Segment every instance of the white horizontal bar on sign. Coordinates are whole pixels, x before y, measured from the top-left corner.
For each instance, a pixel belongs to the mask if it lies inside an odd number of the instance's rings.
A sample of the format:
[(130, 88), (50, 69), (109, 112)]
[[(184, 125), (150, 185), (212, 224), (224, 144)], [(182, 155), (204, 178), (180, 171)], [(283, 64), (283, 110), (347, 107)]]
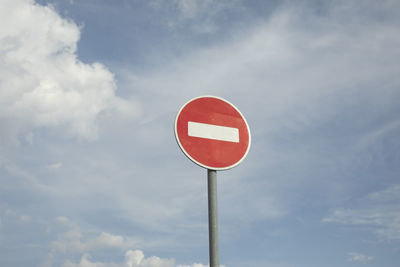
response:
[(210, 124), (188, 121), (188, 135), (194, 137), (209, 139), (224, 141), (239, 143), (239, 129), (237, 128), (222, 126)]

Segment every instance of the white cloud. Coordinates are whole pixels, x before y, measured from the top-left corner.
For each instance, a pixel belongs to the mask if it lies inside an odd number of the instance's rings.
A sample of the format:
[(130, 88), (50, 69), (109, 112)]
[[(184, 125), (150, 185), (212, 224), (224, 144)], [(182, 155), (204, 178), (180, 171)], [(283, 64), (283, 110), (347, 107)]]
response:
[[(121, 264), (109, 262), (110, 263), (93, 262), (89, 259), (91, 258), (89, 254), (84, 254), (81, 259), (79, 263), (75, 264), (68, 260), (64, 263), (63, 267), (175, 267), (175, 259), (165, 259), (154, 256), (147, 258), (144, 257), (144, 253), (140, 250), (128, 250), (125, 254), (125, 261)], [(195, 265), (193, 267), (201, 267)]]
[[(205, 265), (197, 263), (192, 264), (194, 265), (179, 265), (176, 267), (207, 267), (210, 265)], [(220, 266), (223, 267), (223, 265)]]
[[(14, 224), (15, 222), (22, 223), (27, 223), (31, 222), (31, 218), (30, 216), (25, 214), (21, 214), (20, 212), (10, 209), (5, 209), (3, 213), (4, 214), (3, 219), (6, 219), (13, 222)], [(0, 227), (1, 225), (1, 216), (0, 218)], [(1, 208), (0, 206), (0, 210), (1, 212)]]
[(119, 265), (112, 263), (108, 263), (94, 262), (90, 261), (91, 256), (88, 254), (84, 254), (81, 259), (79, 263), (75, 264), (68, 260), (61, 266), (64, 267), (118, 267)]
[(222, 0), (217, 1), (213, 0), (175, 0), (174, 2), (183, 17), (187, 19), (198, 19), (203, 16), (215, 16), (219, 13), (225, 10), (229, 10), (235, 8), (237, 8), (241, 5), (236, 1), (230, 1)]
[[(103, 232), (94, 238), (85, 238), (83, 234), (78, 230), (75, 229), (64, 233), (59, 236), (57, 240), (51, 243), (51, 250), (42, 266), (52, 266), (56, 259), (61, 259), (66, 255), (73, 255), (79, 253), (83, 253), (83, 254), (78, 264), (70, 260), (65, 260), (63, 267), (176, 267), (206, 267), (206, 265), (195, 263), (192, 265), (176, 265), (174, 258), (162, 258), (155, 256), (145, 257), (144, 252), (138, 249), (134, 250), (129, 249), (125, 253), (123, 262), (106, 262), (92, 261), (92, 257), (88, 252), (96, 252), (103, 249), (112, 248), (124, 249), (132, 245), (123, 237)], [(58, 217), (57, 220), (61, 222), (71, 222), (67, 217)]]
[(147, 258), (145, 258), (143, 252), (139, 250), (130, 250), (126, 252), (125, 257), (126, 264), (130, 267), (161, 267), (173, 267), (175, 264), (175, 260), (171, 259), (162, 259), (158, 257), (154, 256)]
[(93, 248), (94, 249), (98, 248), (99, 247), (120, 247), (123, 245), (124, 241), (124, 240), (122, 236), (114, 235), (107, 233), (102, 232), (98, 237), (91, 241), (90, 242), (88, 246)]
[(125, 254), (125, 261), (122, 263), (107, 262), (109, 263), (91, 261), (91, 257), (89, 254), (85, 253), (82, 257), (79, 263), (74, 263), (68, 260), (61, 266), (65, 267), (176, 267), (207, 267), (210, 265), (202, 265), (204, 264), (195, 263), (192, 265), (176, 265), (174, 259), (161, 258), (153, 256), (146, 258), (144, 255), (143, 251), (139, 250), (128, 250)]
[(237, 11), (243, 8), (242, 4), (240, 0), (221, 0), (217, 1), (213, 0), (179, 0), (167, 1), (153, 0), (149, 2), (150, 6), (158, 10), (168, 10), (172, 11), (172, 16), (170, 13), (167, 17), (166, 24), (171, 29), (175, 30), (189, 27), (190, 33), (205, 34), (213, 34), (220, 30), (220, 26), (218, 25), (218, 21), (223, 16), (227, 16), (229, 13)]
[(57, 251), (65, 253), (68, 252), (87, 252), (107, 248), (118, 248), (123, 247), (124, 243), (124, 237), (120, 236), (102, 232), (100, 235), (94, 238), (85, 240), (82, 233), (78, 230), (72, 230), (67, 232), (60, 235), (56, 241), (52, 242), (51, 246), (53, 251)]
[[(104, 249), (115, 248), (120, 249), (125, 246), (125, 242), (124, 237), (103, 232), (93, 238), (85, 238), (79, 229), (73, 229), (58, 236), (57, 240), (51, 242), (50, 247), (51, 248), (45, 260), (42, 264), (42, 266), (47, 267), (53, 266), (53, 262), (58, 258), (62, 258), (62, 255), (81, 253), (84, 253), (79, 264), (74, 264), (69, 261), (66, 261), (65, 266), (112, 266), (101, 263), (94, 263), (90, 262), (88, 252), (96, 251)], [(59, 222), (69, 225), (73, 223), (66, 217), (59, 217), (55, 219)]]
[(61, 168), (63, 164), (60, 162), (56, 162), (58, 163), (54, 163), (46, 165), (46, 168), (49, 169), (57, 169)]
[(62, 216), (57, 216), (59, 217), (55, 218), (55, 221), (61, 224), (62, 225), (69, 226), (73, 226), (74, 224), (68, 217)]
[(114, 76), (105, 66), (99, 63), (85, 64), (78, 59), (76, 54), (77, 44), (80, 37), (80, 28), (72, 21), (62, 18), (52, 7), (39, 5), (29, 0), (3, 0), (0, 4), (0, 17), (8, 23), (0, 25), (0, 122), (5, 131), (1, 134), (16, 139), (17, 134), (28, 133), (31, 128), (44, 127), (58, 130), (72, 136), (90, 139), (96, 138), (98, 131), (97, 121), (102, 112), (113, 110), (126, 113), (130, 116), (135, 115), (137, 110), (135, 106), (129, 107), (125, 100), (116, 97), (115, 92), (116, 88)]
[(330, 215), (323, 219), (324, 222), (337, 223), (345, 225), (351, 225), (368, 226), (372, 228), (375, 234), (376, 234), (381, 238), (387, 240), (400, 240), (400, 185), (393, 185), (385, 189), (372, 193), (359, 201), (357, 207), (351, 208), (341, 208), (334, 211)]
[(199, 10), (199, 1), (193, 0), (177, 0), (176, 2), (180, 11), (181, 11), (184, 17), (192, 18), (196, 16)]
[(351, 252), (349, 253), (348, 254), (348, 261), (353, 262), (367, 262), (373, 260), (374, 257), (365, 255), (360, 253)]
[(30, 221), (30, 217), (26, 215), (21, 215), (19, 218), (20, 221), (26, 223)]

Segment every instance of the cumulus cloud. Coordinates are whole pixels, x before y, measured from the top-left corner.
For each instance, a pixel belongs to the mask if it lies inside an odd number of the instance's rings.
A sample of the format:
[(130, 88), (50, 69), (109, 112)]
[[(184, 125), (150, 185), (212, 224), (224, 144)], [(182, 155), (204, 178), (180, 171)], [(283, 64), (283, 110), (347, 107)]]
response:
[(89, 254), (84, 254), (81, 259), (79, 263), (73, 263), (69, 260), (64, 263), (63, 267), (175, 267), (175, 259), (165, 259), (154, 256), (149, 257), (145, 258), (143, 251), (139, 250), (128, 250), (125, 254), (125, 261), (122, 263), (115, 263), (111, 262), (107, 263), (99, 262), (92, 262)]
[(82, 256), (79, 263), (73, 263), (72, 261), (68, 260), (61, 266), (66, 267), (207, 267), (210, 265), (206, 265), (195, 263), (192, 265), (176, 265), (174, 259), (161, 258), (153, 256), (146, 258), (144, 255), (143, 251), (139, 250), (128, 250), (125, 254), (125, 261), (122, 263), (107, 262), (107, 263), (103, 262), (99, 262), (91, 261), (91, 256), (86, 253)]
[(359, 201), (357, 207), (347, 208), (341, 208), (334, 211), (328, 216), (323, 219), (324, 222), (337, 223), (345, 225), (352, 225), (367, 226), (371, 227), (376, 235), (381, 238), (387, 240), (400, 240), (400, 208), (398, 203), (400, 203), (400, 185), (393, 185), (383, 190), (372, 193)]
[[(113, 248), (120, 249), (125, 246), (125, 239), (121, 236), (103, 232), (97, 236), (92, 238), (85, 238), (79, 229), (74, 229), (60, 234), (57, 239), (50, 244), (50, 250), (45, 261), (42, 264), (42, 266), (51, 267), (55, 259), (59, 258), (62, 255), (84, 253), (80, 263), (78, 265), (74, 264), (69, 261), (66, 261), (66, 266), (110, 266), (102, 264), (89, 262), (90, 256), (86, 253), (100, 250)], [(55, 220), (64, 224), (70, 224), (72, 223), (67, 217), (59, 217)]]
[(75, 137), (90, 139), (96, 138), (98, 131), (97, 122), (101, 113), (110, 110), (134, 114), (136, 109), (128, 105), (125, 100), (115, 96), (116, 85), (113, 73), (100, 63), (86, 64), (79, 60), (76, 54), (78, 41), (80, 37), (80, 29), (74, 22), (63, 18), (50, 6), (42, 6), (31, 0), (3, 0), (0, 4), (0, 17), (8, 23), (0, 26), (0, 123), (2, 127), (2, 137), (16, 138), (17, 134), (28, 133), (31, 128), (44, 127), (59, 130)]
[[(51, 250), (46, 260), (41, 266), (53, 266), (53, 263), (56, 258), (61, 259), (60, 255), (57, 256), (57, 253), (62, 253), (65, 255), (75, 255), (78, 253), (82, 253), (82, 257), (78, 263), (75, 263), (71, 260), (66, 260), (62, 266), (65, 267), (207, 267), (207, 266), (199, 263), (195, 263), (192, 265), (176, 265), (175, 259), (171, 258), (162, 258), (155, 256), (146, 257), (143, 251), (138, 249), (134, 250), (129, 249), (125, 253), (123, 262), (103, 262), (92, 260), (92, 257), (89, 252), (95, 253), (100, 250), (110, 248), (124, 249), (129, 246), (128, 242), (121, 236), (111, 234), (103, 232), (97, 236), (92, 238), (85, 238), (81, 231), (74, 229), (60, 235), (57, 240), (51, 243)], [(58, 217), (57, 220), (62, 222), (70, 220), (65, 217)]]
[(84, 254), (81, 259), (80, 262), (75, 264), (68, 260), (61, 266), (64, 267), (118, 267), (119, 265), (113, 263), (109, 263), (93, 262), (89, 259), (91, 259), (91, 256), (88, 254)]
[(56, 241), (52, 242), (51, 246), (53, 250), (65, 253), (68, 252), (86, 252), (105, 248), (120, 247), (124, 246), (124, 239), (122, 236), (114, 235), (107, 233), (103, 232), (98, 236), (94, 238), (88, 239), (84, 239), (83, 234), (78, 230), (72, 230), (67, 232), (60, 235)]
[(166, 267), (173, 267), (175, 264), (175, 260), (171, 259), (162, 259), (158, 257), (154, 256), (147, 258), (144, 257), (144, 253), (142, 251), (138, 250), (130, 250), (126, 252), (125, 257), (126, 264), (130, 267), (151, 267), (155, 266)]

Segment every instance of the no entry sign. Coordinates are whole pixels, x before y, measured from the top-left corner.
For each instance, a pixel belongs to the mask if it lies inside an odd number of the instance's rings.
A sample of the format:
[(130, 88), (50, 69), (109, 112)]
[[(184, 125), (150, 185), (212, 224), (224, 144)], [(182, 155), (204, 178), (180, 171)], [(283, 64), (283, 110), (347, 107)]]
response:
[(190, 100), (181, 108), (177, 115), (175, 122), (175, 134), (178, 144), (186, 156), (198, 165), (211, 170), (224, 170), (232, 168), (240, 163), (245, 157), (249, 150), (251, 141), (250, 130), (244, 117), (236, 107), (227, 101), (221, 98), (213, 96), (202, 96)]

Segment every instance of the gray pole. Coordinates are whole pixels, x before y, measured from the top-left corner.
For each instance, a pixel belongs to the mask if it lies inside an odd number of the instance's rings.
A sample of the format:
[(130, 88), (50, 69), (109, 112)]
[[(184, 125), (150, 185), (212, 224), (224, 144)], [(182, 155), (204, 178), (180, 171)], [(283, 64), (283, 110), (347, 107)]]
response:
[(208, 181), (208, 202), (209, 224), (209, 247), (210, 267), (219, 267), (218, 234), (218, 227), (217, 204), (217, 180), (216, 171), (208, 169), (207, 171)]

